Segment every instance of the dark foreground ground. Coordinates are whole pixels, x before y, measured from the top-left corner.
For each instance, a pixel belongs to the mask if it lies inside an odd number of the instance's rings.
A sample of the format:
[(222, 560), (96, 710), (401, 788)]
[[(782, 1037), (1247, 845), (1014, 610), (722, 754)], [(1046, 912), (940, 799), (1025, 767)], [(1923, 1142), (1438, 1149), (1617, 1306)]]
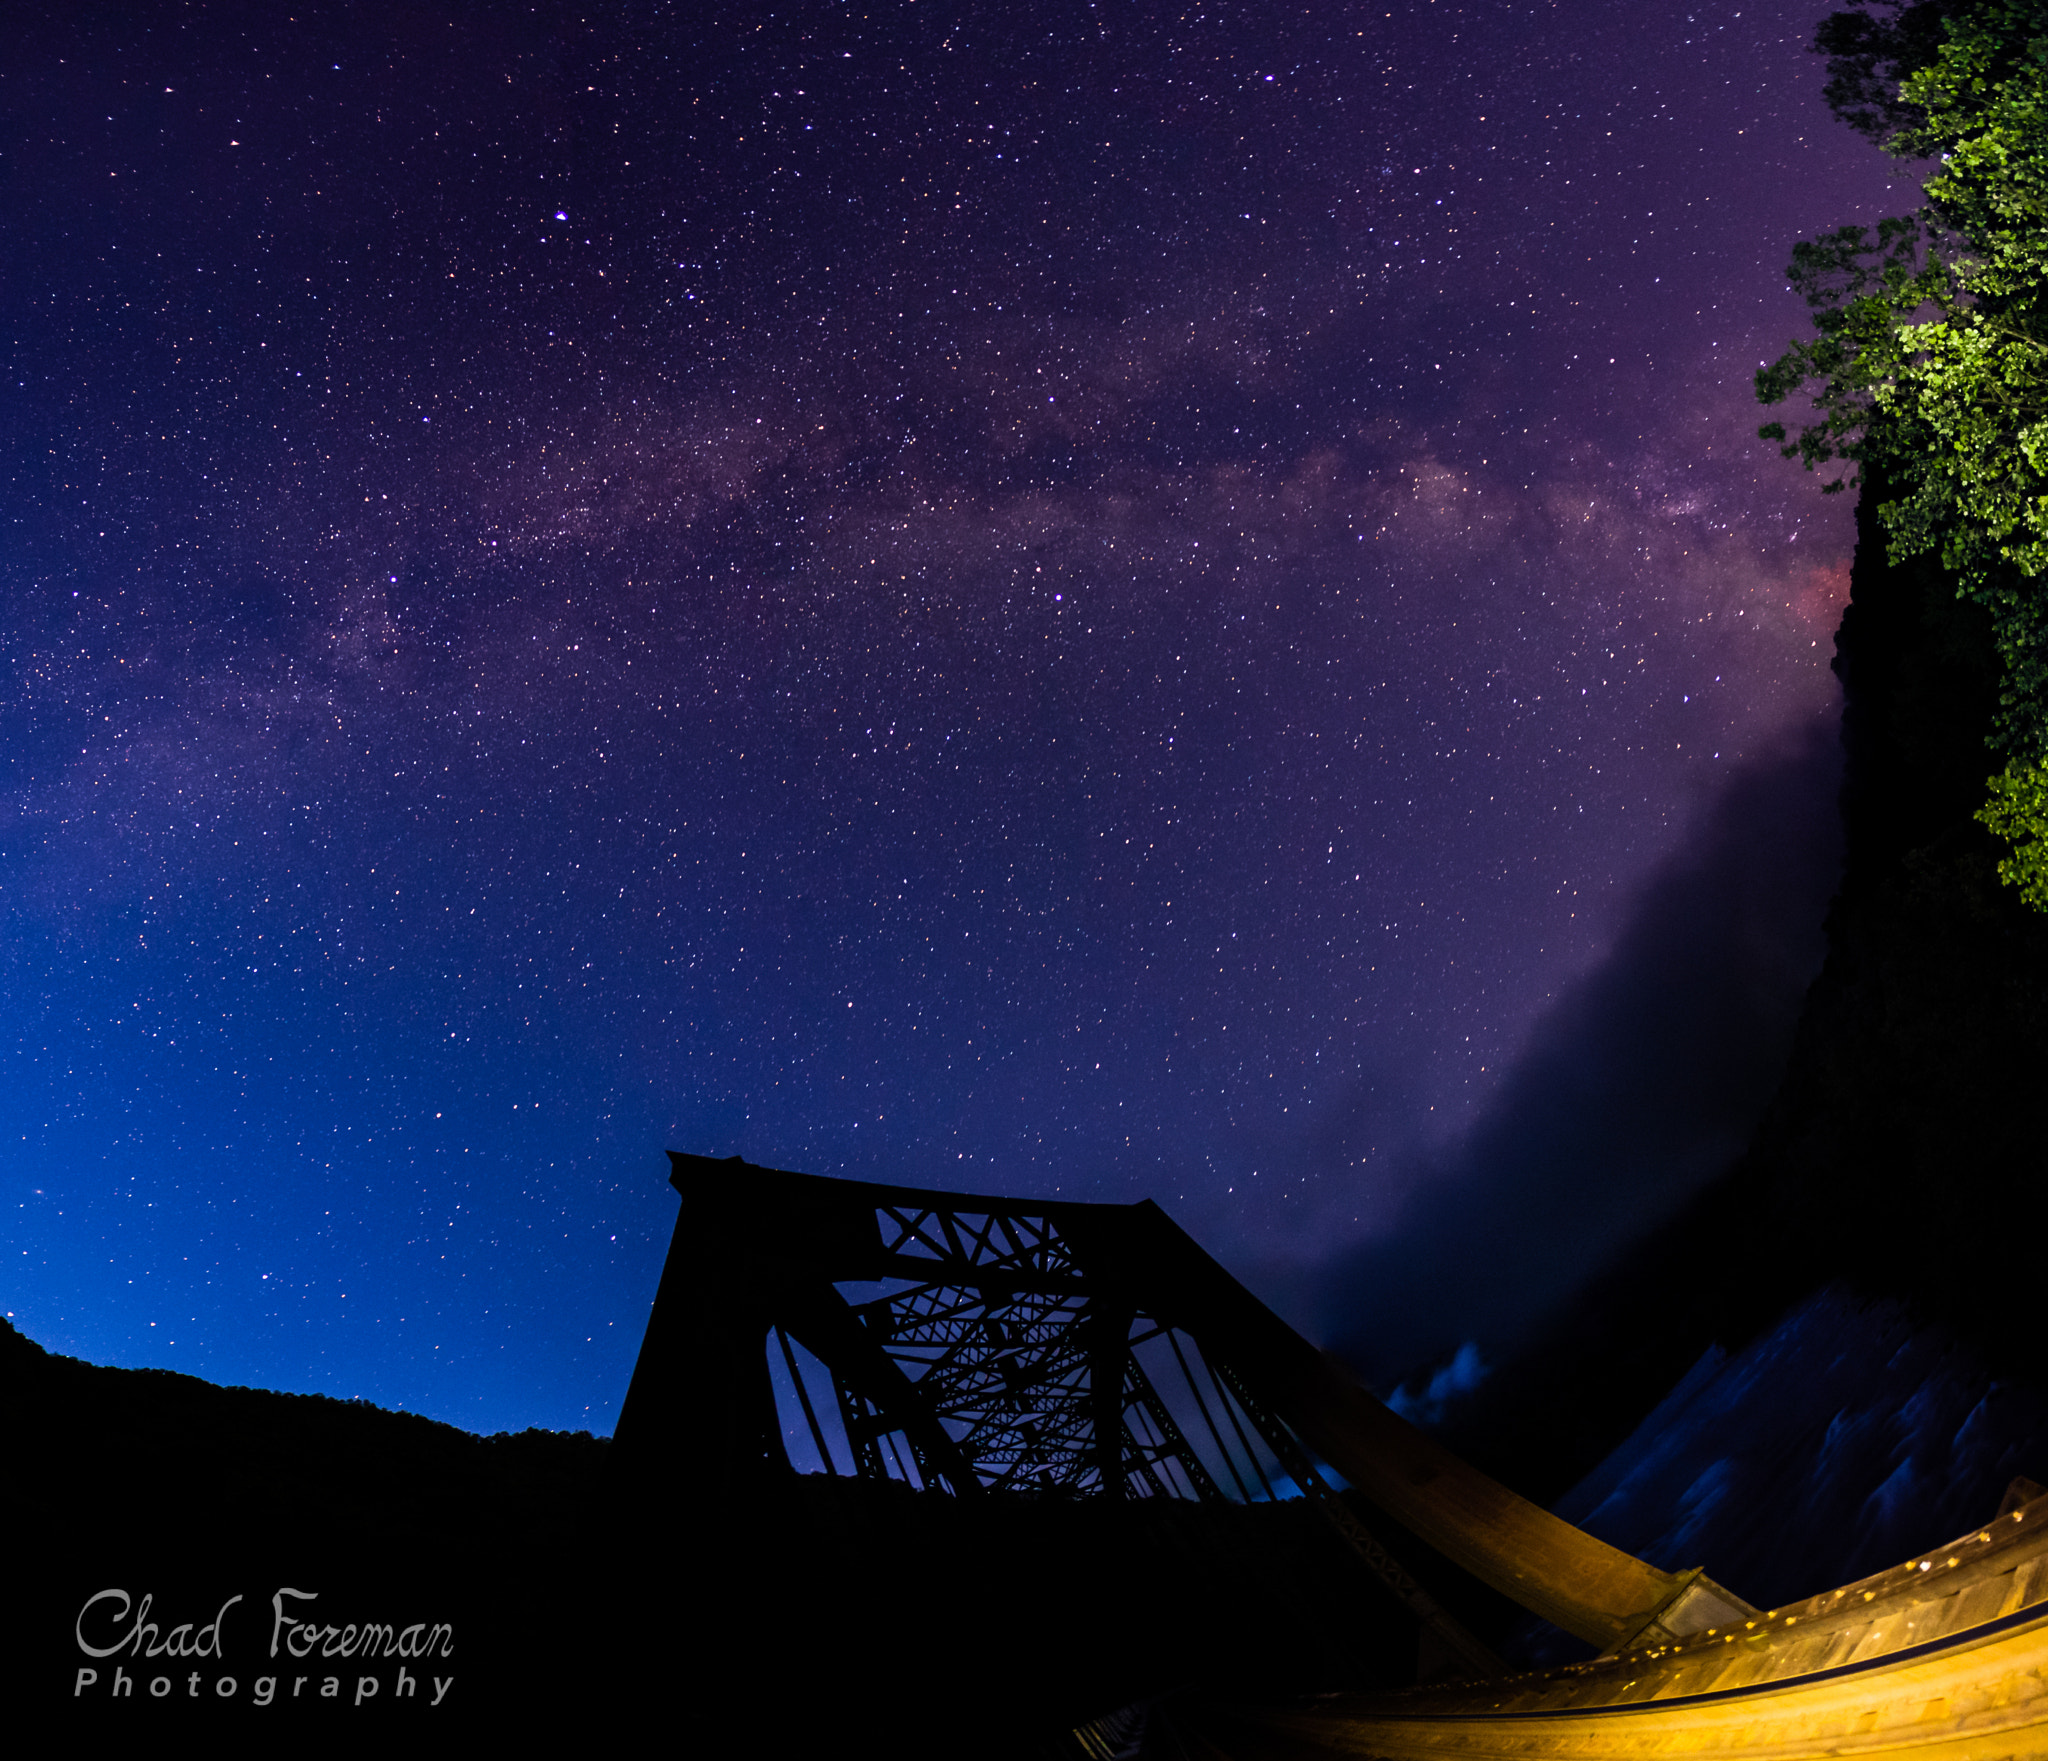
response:
[[(107, 1369), (49, 1355), (10, 1329), (0, 1335), (0, 1395), (9, 1416), (5, 1487), (13, 1534), (6, 1655), (9, 1696), (23, 1715), (96, 1753), (198, 1735), (233, 1752), (505, 1742), (521, 1751), (635, 1737), (652, 1721), (696, 1754), (839, 1754), (877, 1743), (905, 1755), (1058, 1755), (1063, 1732), (1099, 1713), (1181, 1685), (1229, 1683), (1254, 1693), (1405, 1682), (1416, 1670), (1415, 1627), (1303, 1503), (1222, 1509), (992, 1500), (984, 1510), (890, 1486), (795, 1476), (706, 1510), (619, 1474), (606, 1440), (537, 1431), (486, 1438), (358, 1403), (220, 1387), (166, 1372)], [(1437, 1583), (1476, 1622), (1503, 1628), (1512, 1613), (1467, 1585)]]

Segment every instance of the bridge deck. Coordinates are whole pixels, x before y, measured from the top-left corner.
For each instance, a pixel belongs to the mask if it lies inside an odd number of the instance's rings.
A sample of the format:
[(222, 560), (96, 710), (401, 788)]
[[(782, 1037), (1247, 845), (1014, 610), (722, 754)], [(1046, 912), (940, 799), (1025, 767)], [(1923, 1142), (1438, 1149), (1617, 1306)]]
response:
[(1677, 1642), (1514, 1678), (1386, 1695), (1330, 1696), (1291, 1706), (1256, 1708), (1192, 1700), (1167, 1707), (1165, 1716), (1191, 1756), (1242, 1761), (1348, 1756), (1414, 1761), (1424, 1757), (1581, 1757), (1910, 1755), (1936, 1761), (2048, 1755), (2048, 1498), (2043, 1496), (1936, 1551), (1804, 1602)]

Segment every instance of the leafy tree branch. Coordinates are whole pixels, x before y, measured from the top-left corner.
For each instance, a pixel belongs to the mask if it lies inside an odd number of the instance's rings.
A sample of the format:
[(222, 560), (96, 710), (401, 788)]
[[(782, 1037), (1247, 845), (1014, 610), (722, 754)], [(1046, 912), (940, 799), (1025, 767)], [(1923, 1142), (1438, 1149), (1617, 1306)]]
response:
[(1840, 463), (1829, 491), (1860, 484), (1871, 466), (1896, 493), (1878, 507), (1894, 560), (1937, 553), (1963, 594), (1988, 608), (2004, 672), (1993, 742), (2009, 759), (1981, 818), (2016, 845), (2002, 872), (2037, 907), (2048, 910), (2048, 547), (2048, 8), (2039, 0), (1896, 0), (1830, 18), (1816, 44), (1831, 56), (1828, 100), (1843, 118), (1897, 157), (1933, 161), (1919, 213), (1837, 231), (1797, 245), (1788, 275), (1812, 311), (1815, 334), (1757, 373), (1758, 398), (1772, 406), (1808, 390), (1815, 418), (1790, 437), (1781, 421), (1759, 430), (1812, 470)]

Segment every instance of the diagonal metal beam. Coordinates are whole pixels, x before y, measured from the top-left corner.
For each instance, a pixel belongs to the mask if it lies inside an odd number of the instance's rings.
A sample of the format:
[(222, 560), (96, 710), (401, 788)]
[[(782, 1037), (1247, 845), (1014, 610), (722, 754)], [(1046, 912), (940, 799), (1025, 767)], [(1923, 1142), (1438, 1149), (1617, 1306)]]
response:
[(910, 1378), (865, 1327), (843, 1295), (827, 1283), (787, 1288), (777, 1306), (777, 1318), (785, 1329), (861, 1397), (896, 1421), (923, 1457), (963, 1497), (981, 1492), (981, 1482)]

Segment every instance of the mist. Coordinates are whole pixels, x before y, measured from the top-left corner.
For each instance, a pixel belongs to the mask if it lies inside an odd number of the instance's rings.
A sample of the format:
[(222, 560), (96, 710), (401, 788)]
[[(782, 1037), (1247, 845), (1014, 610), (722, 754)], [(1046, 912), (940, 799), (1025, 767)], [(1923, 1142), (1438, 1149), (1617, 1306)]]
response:
[(1744, 768), (1703, 815), (1694, 835), (1650, 878), (1606, 957), (1542, 1016), (1494, 1102), (1455, 1147), (1410, 1170), (1409, 1197), (1389, 1230), (1328, 1264), (1317, 1287), (1318, 1333), (1374, 1386), (1388, 1389), (1470, 1354), (1498, 1363), (1565, 1298), (1734, 1162), (1780, 1079), (1802, 999), (1824, 956), (1823, 919), (1840, 874), (1839, 748), (1831, 722)]

